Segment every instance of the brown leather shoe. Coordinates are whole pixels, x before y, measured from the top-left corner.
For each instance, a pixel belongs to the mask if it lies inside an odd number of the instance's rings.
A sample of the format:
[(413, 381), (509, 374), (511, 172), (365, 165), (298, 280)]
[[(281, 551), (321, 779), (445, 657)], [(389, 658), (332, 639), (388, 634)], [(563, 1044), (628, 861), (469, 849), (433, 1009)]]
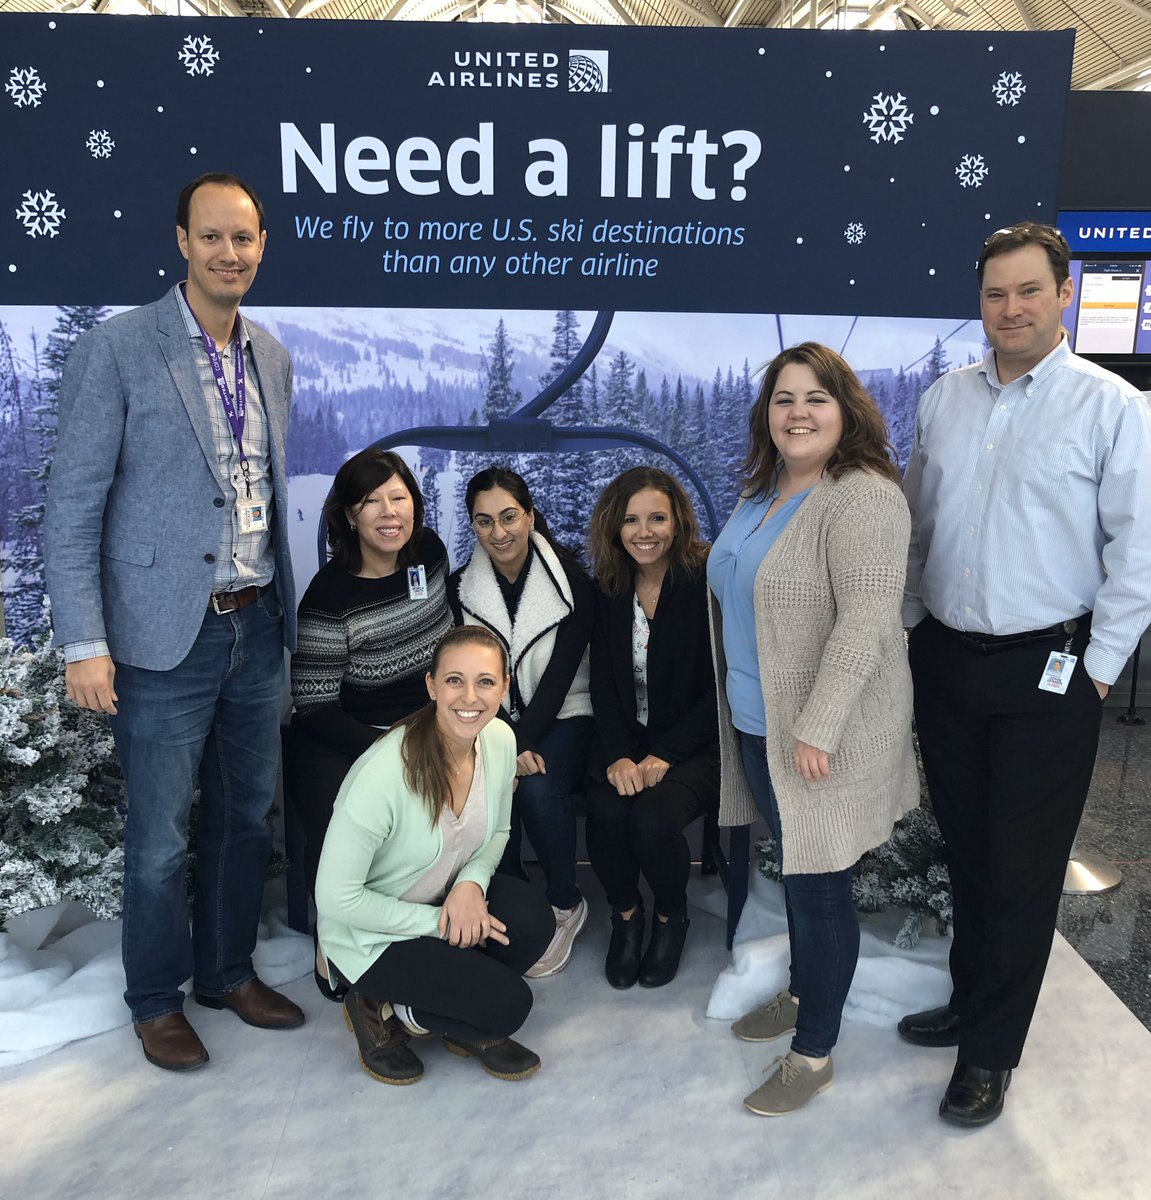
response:
[(206, 1064), (209, 1060), (208, 1052), (198, 1036), (182, 1012), (176, 1012), (145, 1022), (134, 1024), (133, 1028), (142, 1045), (145, 1057), (152, 1064), (163, 1069), (178, 1071), (190, 1070)]
[(304, 1024), (305, 1014), (297, 1005), (256, 978), (254, 978), (223, 996), (207, 996), (197, 992), (195, 998), (200, 1005), (215, 1009), (230, 1009), (244, 1022), (255, 1027), (269, 1029), (289, 1029)]

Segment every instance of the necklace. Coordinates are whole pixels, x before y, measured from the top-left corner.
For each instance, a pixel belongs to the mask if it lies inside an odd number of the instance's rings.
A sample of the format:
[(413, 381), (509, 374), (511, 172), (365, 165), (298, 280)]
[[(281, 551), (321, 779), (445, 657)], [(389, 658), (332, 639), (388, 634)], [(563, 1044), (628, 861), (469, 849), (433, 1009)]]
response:
[(466, 762), (470, 759), (474, 760), (475, 744), (467, 751), (463, 757), (455, 766), (453, 773), (453, 778), (458, 778)]

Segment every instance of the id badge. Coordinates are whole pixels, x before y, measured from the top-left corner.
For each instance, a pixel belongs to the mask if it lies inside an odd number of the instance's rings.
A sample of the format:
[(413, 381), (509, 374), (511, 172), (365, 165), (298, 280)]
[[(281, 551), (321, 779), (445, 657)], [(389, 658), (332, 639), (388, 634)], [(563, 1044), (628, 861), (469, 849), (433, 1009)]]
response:
[(408, 592), (410, 600), (422, 600), (428, 598), (428, 591), (425, 568), (422, 564), (407, 568)]
[(1053, 651), (1049, 656), (1038, 685), (1038, 689), (1061, 695), (1065, 694), (1079, 657), (1068, 653)]
[(243, 533), (251, 533), (268, 531), (268, 512), (266, 503), (253, 502), (239, 503), (240, 526)]

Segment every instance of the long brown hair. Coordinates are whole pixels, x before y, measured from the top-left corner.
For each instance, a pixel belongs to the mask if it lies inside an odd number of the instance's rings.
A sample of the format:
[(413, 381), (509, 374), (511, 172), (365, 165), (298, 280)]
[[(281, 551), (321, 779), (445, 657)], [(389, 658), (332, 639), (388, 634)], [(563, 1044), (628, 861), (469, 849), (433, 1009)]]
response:
[(841, 439), (825, 468), (826, 474), (837, 480), (849, 469), (869, 470), (899, 484), (900, 478), (883, 415), (848, 363), (834, 350), (814, 342), (806, 342), (782, 351), (766, 368), (760, 393), (749, 414), (750, 451), (742, 467), (742, 491), (746, 496), (763, 496), (771, 490), (779, 467), (779, 453), (770, 435), (769, 416), (771, 399), (783, 369), (790, 364), (804, 364), (812, 370), (821, 385), (839, 404), (843, 423)]
[(674, 580), (693, 573), (707, 558), (709, 546), (702, 538), (694, 507), (682, 485), (666, 471), (647, 465), (625, 471), (605, 487), (593, 511), (588, 531), (588, 550), (597, 581), (605, 593), (615, 600), (626, 596), (634, 585), (634, 562), (623, 547), (620, 534), (630, 501), (640, 491), (653, 488), (668, 498), (675, 528), (672, 543), (668, 551), (668, 577)]
[[(396, 722), (392, 728), (403, 730), (402, 756), (405, 782), (410, 790), (423, 797), (434, 829), (445, 804), (450, 804), (452, 777), (448, 767), (449, 753), (436, 723), (436, 703), (432, 700), (414, 713)], [(508, 653), (503, 641), (486, 628), (473, 625), (463, 625), (451, 629), (440, 639), (433, 652), (429, 673), (434, 676), (446, 651), (458, 646), (475, 645), (497, 650), (503, 665), (503, 677), (508, 675)]]

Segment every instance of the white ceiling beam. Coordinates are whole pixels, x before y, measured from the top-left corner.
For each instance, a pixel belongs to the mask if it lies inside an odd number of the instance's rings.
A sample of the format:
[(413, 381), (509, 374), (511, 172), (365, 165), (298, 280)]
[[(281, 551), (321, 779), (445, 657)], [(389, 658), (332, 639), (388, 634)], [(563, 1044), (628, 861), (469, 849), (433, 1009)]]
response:
[(707, 25), (715, 27), (721, 27), (723, 23), (722, 19), (708, 0), (698, 0), (698, 3), (693, 3), (688, 0), (665, 0), (670, 6), (678, 9), (686, 15), (702, 21)]
[(1037, 31), (1041, 28), (1027, 0), (1012, 0), (1014, 6), (1023, 24), (1028, 31)]
[(929, 30), (934, 28), (934, 20), (930, 17), (920, 8), (910, 0), (900, 0), (898, 7), (909, 13), (923, 26)]
[(866, 21), (862, 24), (861, 28), (869, 30), (874, 28), (883, 17), (897, 7), (898, 0), (882, 0), (876, 7), (872, 9)]
[(1151, 22), (1151, 10), (1133, 0), (1108, 0), (1109, 3), (1146, 22)]
[(1105, 74), (1098, 76), (1092, 80), (1086, 81), (1080, 85), (1083, 90), (1106, 90), (1114, 88), (1118, 84), (1133, 81), (1143, 71), (1151, 70), (1151, 53), (1138, 59), (1131, 60)]
[(773, 16), (769, 28), (788, 28), (793, 26), (796, 14), (801, 7), (806, 4), (808, 0), (782, 0), (777, 13)]
[(750, 0), (736, 0), (734, 7), (724, 22), (724, 28), (730, 28), (736, 27), (744, 11), (750, 2)]

